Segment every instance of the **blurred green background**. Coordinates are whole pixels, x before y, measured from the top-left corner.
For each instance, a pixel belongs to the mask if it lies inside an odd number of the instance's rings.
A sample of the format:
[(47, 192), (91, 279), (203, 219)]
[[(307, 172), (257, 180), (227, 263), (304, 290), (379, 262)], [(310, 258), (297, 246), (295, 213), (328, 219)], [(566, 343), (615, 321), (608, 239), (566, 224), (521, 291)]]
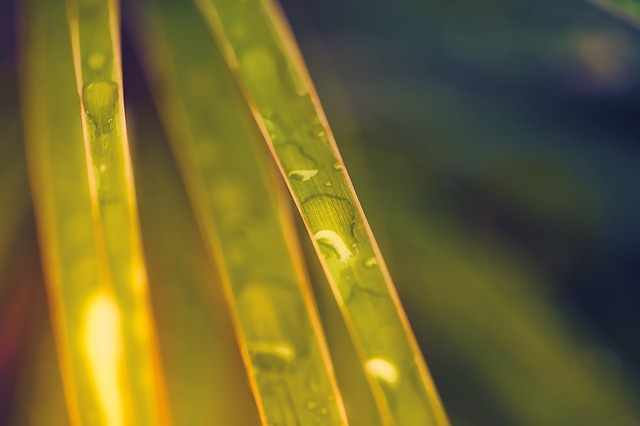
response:
[[(282, 5), (291, 23), (365, 209), (368, 214), (444, 402), (454, 425), (640, 425), (640, 341), (637, 329), (640, 324), (640, 148), (640, 33), (630, 24), (581, 1), (486, 0), (395, 0), (282, 0)], [(0, 286), (0, 425), (16, 407), (19, 371), (34, 362), (28, 350), (46, 319), (43, 297), (35, 263), (22, 260), (35, 258), (32, 223), (27, 205), (25, 176), (20, 160), (21, 140), (16, 88), (15, 12), (12, 0), (0, 0), (0, 235), (6, 235), (0, 248), (0, 278), (9, 285)], [(132, 105), (149, 97), (127, 31), (124, 38), (125, 98)]]
[[(585, 2), (485, 1), (288, 1), (283, 3), (366, 209), (378, 233), (401, 295), (454, 424), (558, 424), (640, 424), (637, 412), (640, 347), (638, 338), (640, 282), (640, 119), (640, 42), (637, 29)], [(616, 416), (616, 411), (629, 410), (626, 416)], [(619, 398), (620, 406), (605, 400)]]

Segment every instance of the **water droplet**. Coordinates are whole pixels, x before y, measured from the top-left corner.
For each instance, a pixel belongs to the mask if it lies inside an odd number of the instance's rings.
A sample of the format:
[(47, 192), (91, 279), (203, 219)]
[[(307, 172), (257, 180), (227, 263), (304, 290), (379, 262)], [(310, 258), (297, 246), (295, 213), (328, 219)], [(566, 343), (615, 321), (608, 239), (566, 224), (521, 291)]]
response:
[(316, 402), (317, 401), (312, 400), (308, 400), (306, 404), (306, 408), (311, 411), (312, 411), (316, 410), (318, 406)]
[(350, 283), (354, 281), (353, 272), (350, 270), (345, 270), (347, 271), (343, 271), (342, 275), (341, 275), (344, 280), (345, 281)]
[(99, 133), (103, 133), (109, 131), (116, 111), (118, 96), (118, 85), (112, 81), (100, 81), (85, 84), (82, 91), (82, 97), (83, 105), (87, 114), (96, 126)]
[(261, 370), (268, 371), (284, 371), (294, 360), (296, 356), (295, 350), (291, 345), (286, 342), (249, 342), (248, 347), (251, 356), (254, 362)]
[(103, 163), (99, 165), (99, 170), (102, 174), (103, 173), (107, 170), (107, 165)]
[[(311, 230), (315, 234), (322, 231), (332, 231), (320, 234), (317, 238), (325, 238), (329, 240), (334, 240), (348, 251), (351, 246), (356, 242), (352, 234), (352, 227), (355, 220), (355, 210), (351, 202), (344, 198), (328, 194), (312, 195), (304, 201), (301, 206), (304, 214), (308, 219)], [(338, 243), (336, 237), (343, 242)]]
[(310, 132), (311, 136), (319, 138), (322, 140), (326, 140), (327, 134), (325, 127), (321, 124), (319, 123), (315, 123), (311, 128)]
[(317, 392), (320, 390), (319, 375), (318, 371), (314, 369), (312, 369), (308, 374), (307, 376), (306, 383), (308, 389), (312, 392)]
[(335, 162), (333, 166), (333, 169), (337, 171), (339, 171), (343, 169), (343, 167), (339, 162)]
[(372, 268), (378, 265), (378, 261), (376, 257), (370, 257), (364, 261), (364, 266), (367, 268)]
[(90, 69), (94, 71), (99, 71), (105, 68), (108, 62), (108, 57), (105, 53), (99, 52), (92, 52), (87, 58), (87, 64)]
[(326, 407), (322, 407), (319, 409), (319, 413), (324, 416), (328, 415), (328, 409)]
[(329, 180), (327, 180), (324, 184), (325, 187), (330, 187), (332, 186), (332, 182)]
[(273, 140), (277, 137), (276, 131), (276, 127), (272, 120), (265, 118), (263, 118), (263, 120), (264, 126), (272, 140)]
[(313, 170), (296, 170), (289, 172), (288, 176), (292, 179), (300, 181), (308, 181), (316, 175), (317, 175), (318, 171), (319, 170), (315, 169)]
[(345, 263), (352, 257), (353, 257), (353, 253), (349, 249), (342, 239), (336, 232), (329, 230), (321, 230), (314, 234), (313, 237), (315, 240), (322, 244), (328, 245), (336, 254), (340, 262)]
[(303, 312), (299, 301), (289, 289), (295, 285), (290, 286), (286, 283), (268, 281), (266, 282), (248, 282), (243, 284), (243, 288), (238, 298), (238, 309), (241, 319), (245, 336), (248, 342), (247, 347), (254, 364), (263, 372), (281, 372), (289, 368), (299, 357), (304, 357), (309, 351), (309, 338), (305, 326), (299, 319)]
[(375, 358), (368, 360), (365, 364), (365, 368), (368, 373), (372, 376), (389, 384), (394, 385), (398, 380), (398, 373), (394, 365), (384, 359), (380, 358)]

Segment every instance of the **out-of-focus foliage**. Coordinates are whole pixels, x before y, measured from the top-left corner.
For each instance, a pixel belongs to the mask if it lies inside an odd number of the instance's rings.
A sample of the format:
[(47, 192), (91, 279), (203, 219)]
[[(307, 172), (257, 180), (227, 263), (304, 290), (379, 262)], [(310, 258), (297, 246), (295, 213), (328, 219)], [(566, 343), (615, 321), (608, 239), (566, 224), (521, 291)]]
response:
[(598, 6), (603, 8), (624, 19), (629, 19), (637, 25), (640, 24), (640, 2), (636, 0), (587, 0)]
[[(625, 396), (619, 400), (631, 418), (617, 422), (630, 425), (637, 418), (640, 341), (636, 331), (639, 270), (640, 194), (635, 188), (640, 179), (636, 113), (640, 108), (640, 38), (636, 29), (585, 2), (558, 1), (550, 11), (542, 2), (514, 1), (458, 2), (369, 1), (366, 8), (354, 0), (334, 4), (314, 0), (302, 7), (290, 0), (284, 3), (352, 175), (377, 234), (383, 233), (383, 250), (391, 251), (391, 269), (454, 424), (556, 424), (597, 421), (581, 415), (582, 405), (601, 399), (597, 392), (588, 399), (576, 377), (581, 370), (591, 383), (609, 383)], [(492, 299), (518, 312), (517, 322), (505, 319), (503, 308), (489, 307)], [(572, 397), (540, 408), (541, 399), (563, 393)], [(589, 407), (604, 414), (617, 405), (616, 399)], [(443, 307), (447, 299), (455, 297), (465, 300), (458, 309)], [(551, 349), (546, 356), (532, 356), (528, 346)], [(552, 366), (563, 372), (544, 380)], [(364, 162), (367, 173), (353, 167)], [(530, 406), (514, 402), (530, 398)], [(484, 290), (468, 298), (467, 291)]]
[[(28, 183), (26, 177), (26, 166), (21, 136), (19, 115), (15, 107), (17, 103), (17, 89), (13, 70), (0, 70), (0, 87), (6, 88), (0, 98), (0, 127), (3, 133), (0, 137), (0, 270), (0, 276), (4, 275), (4, 269), (17, 238), (24, 227), (25, 220), (28, 216), (29, 200)], [(0, 295), (4, 289), (0, 287)]]

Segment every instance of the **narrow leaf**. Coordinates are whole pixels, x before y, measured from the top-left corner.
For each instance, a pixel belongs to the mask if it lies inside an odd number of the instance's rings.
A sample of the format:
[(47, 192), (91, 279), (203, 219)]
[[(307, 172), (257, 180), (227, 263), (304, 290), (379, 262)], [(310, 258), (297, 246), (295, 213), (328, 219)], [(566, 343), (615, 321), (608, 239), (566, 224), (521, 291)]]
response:
[(72, 37), (70, 41), (64, 2), (58, 1), (34, 0), (24, 2), (24, 123), (33, 193), (50, 304), (70, 418), (73, 425), (88, 424), (120, 425), (125, 424), (165, 424), (166, 419), (154, 332), (151, 319), (125, 132), (121, 87), (117, 11), (114, 1), (69, 2), (69, 21)]

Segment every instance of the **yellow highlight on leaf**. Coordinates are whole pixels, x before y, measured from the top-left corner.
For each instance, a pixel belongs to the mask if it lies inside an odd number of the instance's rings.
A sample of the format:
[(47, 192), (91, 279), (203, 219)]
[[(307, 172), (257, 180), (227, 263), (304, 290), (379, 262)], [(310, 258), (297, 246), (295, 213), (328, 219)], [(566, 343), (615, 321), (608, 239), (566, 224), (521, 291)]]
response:
[(86, 312), (85, 344), (91, 370), (95, 379), (95, 387), (104, 412), (105, 425), (111, 426), (124, 425), (121, 389), (119, 385), (119, 373), (121, 361), (122, 345), (120, 330), (120, 315), (116, 304), (112, 298), (105, 294), (100, 294), (90, 302)]

